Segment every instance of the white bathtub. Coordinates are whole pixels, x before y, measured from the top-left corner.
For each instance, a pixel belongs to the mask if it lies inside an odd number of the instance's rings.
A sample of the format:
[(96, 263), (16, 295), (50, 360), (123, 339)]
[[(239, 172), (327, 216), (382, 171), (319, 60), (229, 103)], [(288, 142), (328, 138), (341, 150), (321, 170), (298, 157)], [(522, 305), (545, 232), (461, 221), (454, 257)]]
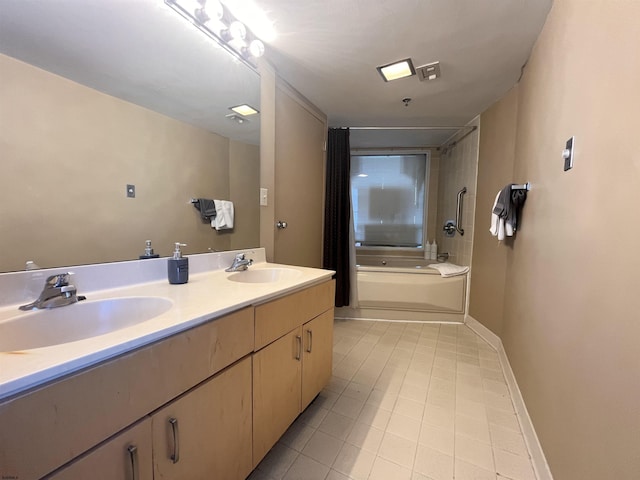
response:
[(413, 321), (441, 321), (464, 322), (464, 316), (467, 275), (443, 278), (437, 270), (429, 268), (429, 264), (435, 262), (418, 258), (367, 256), (359, 256), (357, 270), (357, 287), (358, 308), (348, 307), (337, 309), (336, 318), (360, 318)]

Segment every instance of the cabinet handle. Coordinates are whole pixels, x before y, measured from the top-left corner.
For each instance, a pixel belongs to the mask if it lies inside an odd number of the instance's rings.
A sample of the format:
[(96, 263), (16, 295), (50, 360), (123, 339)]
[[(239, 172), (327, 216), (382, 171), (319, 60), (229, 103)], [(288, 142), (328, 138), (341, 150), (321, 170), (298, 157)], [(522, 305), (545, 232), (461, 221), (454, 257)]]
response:
[(308, 329), (310, 330), (307, 330), (308, 338), (308, 344), (307, 353), (311, 353), (312, 351), (312, 343), (313, 339), (312, 334), (312, 330)]
[(298, 335), (296, 336), (297, 346), (297, 351), (295, 359), (299, 361), (301, 360), (302, 346), (302, 337)]
[(135, 445), (131, 445), (126, 448), (129, 454), (131, 467), (131, 476), (132, 480), (138, 480), (139, 478), (138, 455), (137, 448)]
[(169, 422), (172, 428), (173, 440), (173, 453), (170, 458), (174, 464), (178, 463), (180, 458), (179, 439), (178, 420), (175, 418), (169, 418)]

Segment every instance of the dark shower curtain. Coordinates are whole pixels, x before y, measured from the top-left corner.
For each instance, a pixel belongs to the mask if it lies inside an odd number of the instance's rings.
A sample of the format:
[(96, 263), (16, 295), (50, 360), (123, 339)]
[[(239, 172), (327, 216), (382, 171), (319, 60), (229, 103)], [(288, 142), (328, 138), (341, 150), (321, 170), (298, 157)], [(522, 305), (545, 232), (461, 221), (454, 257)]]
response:
[(328, 131), (326, 178), (324, 229), (323, 256), (323, 268), (335, 270), (336, 287), (335, 306), (340, 307), (349, 305), (350, 291), (350, 267), (349, 263), (350, 249), (350, 214), (351, 210), (350, 199), (350, 156), (349, 129), (331, 128)]

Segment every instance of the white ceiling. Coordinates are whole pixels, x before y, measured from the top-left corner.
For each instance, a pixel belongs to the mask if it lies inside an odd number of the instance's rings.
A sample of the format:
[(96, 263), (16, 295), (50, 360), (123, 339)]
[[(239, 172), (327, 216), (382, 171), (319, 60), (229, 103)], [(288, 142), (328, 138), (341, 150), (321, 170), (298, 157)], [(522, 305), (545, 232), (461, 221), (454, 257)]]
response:
[[(274, 23), (278, 37), (267, 45), (266, 58), (281, 76), (328, 115), (330, 126), (410, 126), (463, 125), (492, 104), (517, 82), (553, 0), (225, 0), (232, 11), (235, 2), (253, 1)], [(235, 138), (256, 141), (258, 121), (231, 135), (238, 127), (223, 118), (227, 107), (247, 101), (258, 103), (257, 77), (227, 58), (203, 35), (158, 0), (0, 0), (0, 51), (97, 89), (185, 121)], [(408, 57), (418, 66), (439, 60), (443, 77), (431, 82), (420, 82), (416, 76), (385, 84), (375, 67)], [(386, 132), (387, 143), (399, 134)], [(401, 100), (406, 97), (413, 99), (407, 108)], [(412, 134), (406, 132), (404, 142), (411, 142)], [(368, 133), (359, 133), (365, 146)], [(421, 139), (422, 144), (438, 140)]]

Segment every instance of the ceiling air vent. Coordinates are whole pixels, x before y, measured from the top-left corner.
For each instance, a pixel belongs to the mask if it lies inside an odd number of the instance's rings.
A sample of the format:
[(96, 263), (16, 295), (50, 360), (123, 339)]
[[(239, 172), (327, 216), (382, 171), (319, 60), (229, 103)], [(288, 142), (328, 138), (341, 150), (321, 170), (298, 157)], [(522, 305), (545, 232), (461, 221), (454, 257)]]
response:
[(416, 67), (416, 73), (420, 81), (427, 81), (434, 80), (440, 77), (441, 75), (439, 62), (433, 62), (420, 67)]

